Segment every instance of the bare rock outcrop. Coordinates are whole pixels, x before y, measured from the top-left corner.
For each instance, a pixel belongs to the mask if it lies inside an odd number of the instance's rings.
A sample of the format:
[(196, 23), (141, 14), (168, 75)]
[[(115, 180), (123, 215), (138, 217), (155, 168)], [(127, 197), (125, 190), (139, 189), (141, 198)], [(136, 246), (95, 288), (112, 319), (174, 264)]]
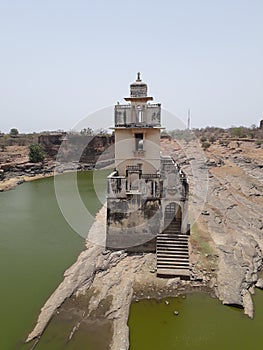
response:
[[(263, 241), (262, 232), (263, 182), (261, 165), (263, 158), (263, 149), (258, 149), (252, 144), (245, 144), (239, 147), (238, 151), (233, 147), (226, 152), (225, 148), (213, 144), (205, 154), (205, 158), (202, 151), (198, 150), (198, 145), (190, 142), (182, 145), (181, 149), (177, 149), (175, 154), (183, 164), (183, 168), (190, 182), (191, 193), (190, 208), (193, 212), (202, 205), (197, 191), (192, 190), (205, 180), (204, 173), (202, 178), (202, 170), (207, 172), (208, 180), (206, 200), (203, 204), (202, 215), (196, 221), (197, 225), (201, 224), (208, 240), (212, 240), (218, 259), (216, 290), (219, 299), (225, 304), (231, 304), (243, 307), (246, 314), (253, 318), (253, 304), (250, 293), (251, 287), (256, 286), (260, 287), (263, 283), (259, 279), (259, 272), (262, 268), (262, 261)], [(193, 175), (193, 166), (199, 167), (197, 179)], [(220, 159), (220, 162), (215, 162), (214, 159)], [(190, 159), (188, 153), (193, 154)], [(203, 186), (203, 191), (207, 189)]]
[[(102, 317), (112, 321), (113, 335), (110, 350), (129, 350), (129, 330), (127, 324), (130, 304), (133, 296), (150, 297), (158, 297), (173, 296), (185, 290), (186, 286), (199, 288), (204, 287), (215, 289), (217, 296), (225, 304), (244, 306), (244, 311), (249, 317), (253, 318), (253, 303), (251, 295), (255, 286), (263, 289), (263, 280), (259, 278), (259, 272), (262, 268), (262, 258), (263, 242), (262, 231), (263, 227), (261, 215), (263, 203), (262, 188), (262, 176), (254, 162), (238, 162), (239, 154), (229, 155), (220, 154), (220, 149), (211, 147), (208, 156), (221, 162), (208, 162), (205, 156), (194, 143), (186, 143), (180, 148), (176, 147), (174, 156), (180, 163), (190, 182), (191, 201), (190, 206), (191, 213), (196, 216), (196, 224), (202, 227), (203, 241), (197, 242), (200, 237), (196, 234), (195, 246), (190, 247), (191, 254), (190, 261), (195, 261), (194, 266), (196, 280), (187, 282), (174, 279), (166, 280), (155, 277), (155, 254), (129, 255), (122, 251), (112, 252), (104, 250), (105, 234), (105, 207), (103, 207), (90, 231), (90, 240), (99, 241), (102, 245), (97, 245), (87, 242), (85, 251), (81, 253), (76, 263), (65, 272), (64, 280), (42, 308), (36, 327), (28, 337), (27, 341), (40, 336), (55, 312), (65, 300), (71, 296), (77, 299), (89, 295), (86, 310), (78, 321), (78, 325), (86, 320), (97, 311), (104, 300), (111, 299), (107, 308)], [(197, 263), (202, 259), (209, 264), (217, 262), (217, 266), (209, 267), (211, 274)], [(214, 254), (205, 253), (200, 249), (205, 240), (206, 245), (211, 244)], [(166, 141), (168, 152), (171, 154), (172, 141)], [(72, 338), (77, 326), (72, 330)]]
[(242, 242), (233, 241), (229, 240), (226, 245), (219, 245), (219, 255), (218, 286), (217, 293), (220, 300), (225, 304), (244, 306), (246, 312), (251, 317), (253, 317), (253, 311), (247, 311), (248, 308), (254, 310), (251, 306), (252, 301), (248, 296), (249, 292), (248, 291), (250, 287), (254, 285), (258, 277), (257, 273), (261, 269), (262, 263), (261, 251), (256, 241), (255, 241), (251, 235), (246, 241), (244, 238)]
[(61, 305), (65, 300), (65, 299), (69, 297), (83, 284), (89, 285), (92, 281), (96, 270), (96, 259), (103, 249), (95, 245), (92, 245), (89, 247), (79, 255), (78, 259), (75, 264), (65, 271), (63, 281), (47, 301), (41, 310), (41, 312), (38, 318), (37, 323), (33, 331), (29, 335), (26, 341), (28, 342), (42, 334), (45, 328), (55, 312)]

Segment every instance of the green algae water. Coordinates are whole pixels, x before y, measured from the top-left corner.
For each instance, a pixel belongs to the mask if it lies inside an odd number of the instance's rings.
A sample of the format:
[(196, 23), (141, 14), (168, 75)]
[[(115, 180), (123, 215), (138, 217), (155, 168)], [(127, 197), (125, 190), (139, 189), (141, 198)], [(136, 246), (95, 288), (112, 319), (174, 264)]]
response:
[[(132, 303), (131, 307), (129, 320), (130, 334), (130, 350), (157, 350), (161, 349), (170, 350), (211, 350), (230, 350), (237, 349), (241, 350), (257, 348), (261, 348), (263, 337), (262, 331), (263, 319), (263, 291), (256, 291), (254, 298), (256, 312), (253, 321), (243, 314), (243, 310), (222, 305), (218, 300), (204, 294), (192, 294), (185, 297), (169, 298), (161, 301), (151, 300), (144, 300), (136, 303)], [(175, 316), (174, 311), (180, 313)]]
[[(28, 334), (32, 329), (35, 323), (41, 307), (63, 279), (63, 273), (76, 259), (84, 246), (84, 239), (77, 235), (66, 222), (57, 204), (54, 189), (54, 181), (52, 177), (25, 183), (10, 191), (0, 193), (0, 298), (1, 305), (0, 312), (0, 350), (11, 350), (30, 349), (32, 345), (24, 345), (23, 343)], [(93, 188), (93, 171), (78, 173), (78, 185), (81, 196), (89, 211), (94, 214), (100, 209), (101, 205)], [(96, 181), (100, 183), (99, 189), (101, 197), (106, 198), (106, 177), (110, 171), (99, 171), (99, 177), (96, 175)], [(70, 200), (71, 194), (67, 192), (67, 182), (71, 181), (72, 173), (62, 175), (65, 187), (65, 192)], [(56, 346), (50, 344), (45, 346), (45, 350), (56, 350)]]
[[(0, 193), (0, 333), (0, 350), (31, 350), (33, 343), (23, 344), (25, 339), (34, 326), (41, 307), (63, 279), (63, 273), (75, 260), (84, 246), (84, 240), (71, 229), (60, 212), (54, 192), (53, 178), (47, 178), (26, 183), (11, 191)], [(255, 319), (251, 320), (244, 316), (243, 310), (222, 306), (219, 301), (204, 294), (196, 294), (170, 299), (168, 306), (164, 301), (147, 300), (132, 304), (129, 320), (130, 332), (130, 350), (183, 350), (187, 349), (196, 350), (218, 350), (260, 348), (262, 340), (263, 310), (263, 291), (257, 291), (254, 297), (255, 307)], [(65, 341), (74, 323), (65, 319), (64, 323), (55, 317), (49, 325), (40, 342), (34, 349), (39, 350), (108, 350), (110, 329), (106, 323), (104, 330), (98, 329), (88, 333), (84, 326), (74, 336), (70, 342)], [(78, 185), (82, 199), (90, 212), (94, 214), (102, 207), (93, 188), (93, 172), (80, 172), (78, 176)], [(99, 171), (98, 187), (101, 197), (106, 199), (106, 177), (109, 171)], [(65, 195), (70, 198), (66, 184), (72, 180), (72, 174), (62, 174)], [(175, 310), (179, 312), (178, 316), (173, 315)]]

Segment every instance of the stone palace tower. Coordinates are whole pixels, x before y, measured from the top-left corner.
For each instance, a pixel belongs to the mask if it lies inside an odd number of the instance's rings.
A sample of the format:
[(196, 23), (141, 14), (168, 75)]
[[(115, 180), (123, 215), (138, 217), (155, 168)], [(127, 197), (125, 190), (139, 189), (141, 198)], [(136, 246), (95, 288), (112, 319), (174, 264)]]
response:
[[(147, 94), (147, 84), (142, 81), (138, 72), (137, 80), (130, 85), (130, 97), (125, 98), (128, 104), (115, 104), (115, 169), (108, 177), (107, 210), (107, 225), (106, 246), (110, 249), (124, 249), (131, 252), (157, 252), (157, 273), (171, 275), (187, 275), (189, 271), (188, 250), (188, 185), (185, 175), (171, 157), (162, 157), (160, 153), (161, 109), (161, 104), (149, 103), (154, 99)], [(176, 252), (186, 258), (181, 260), (176, 259)]]

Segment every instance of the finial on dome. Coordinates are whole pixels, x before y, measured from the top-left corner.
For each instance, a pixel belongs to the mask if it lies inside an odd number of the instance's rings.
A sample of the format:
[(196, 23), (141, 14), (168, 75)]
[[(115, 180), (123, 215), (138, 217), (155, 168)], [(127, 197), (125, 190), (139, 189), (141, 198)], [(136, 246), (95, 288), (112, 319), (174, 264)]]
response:
[(137, 74), (137, 81), (141, 81), (140, 75), (142, 74), (139, 72)]

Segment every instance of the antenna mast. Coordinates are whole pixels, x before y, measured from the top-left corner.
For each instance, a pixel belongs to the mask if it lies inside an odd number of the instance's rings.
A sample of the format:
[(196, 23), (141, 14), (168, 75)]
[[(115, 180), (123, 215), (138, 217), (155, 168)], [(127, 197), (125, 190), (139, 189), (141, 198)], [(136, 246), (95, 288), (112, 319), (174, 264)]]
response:
[(187, 129), (190, 130), (190, 109), (188, 109), (188, 113), (187, 116), (188, 114), (187, 123)]

